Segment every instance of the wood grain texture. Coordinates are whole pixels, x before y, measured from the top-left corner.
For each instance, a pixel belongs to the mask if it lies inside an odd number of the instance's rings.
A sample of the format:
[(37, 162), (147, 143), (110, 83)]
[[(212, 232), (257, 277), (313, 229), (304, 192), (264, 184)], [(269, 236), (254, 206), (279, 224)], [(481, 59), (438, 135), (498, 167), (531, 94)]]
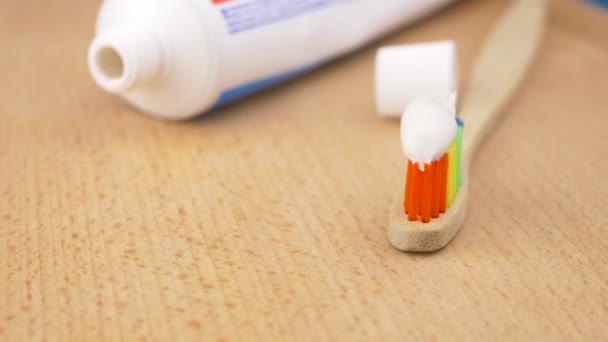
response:
[[(568, 0), (552, 2), (548, 29), (541, 56), (501, 124), (480, 151), (471, 173), (469, 213), (464, 228), (449, 246), (431, 255), (409, 255), (392, 248), (386, 239), (386, 215), (394, 192), (402, 186), (405, 161), (400, 150), (398, 123), (375, 117), (372, 88), (374, 46), (293, 82), (194, 121), (173, 124), (148, 118), (98, 90), (87, 74), (84, 58), (97, 3), (65, 0), (45, 2), (0, 0), (0, 76), (0, 288), (0, 341), (43, 340), (371, 340), (436, 339), (523, 340), (606, 340), (608, 308), (608, 188), (607, 107), (608, 71), (608, 17)], [(378, 45), (454, 37), (458, 43), (461, 75), (466, 75), (487, 29), (506, 6), (504, 1), (470, 1), (455, 6), (431, 20), (389, 37)]]

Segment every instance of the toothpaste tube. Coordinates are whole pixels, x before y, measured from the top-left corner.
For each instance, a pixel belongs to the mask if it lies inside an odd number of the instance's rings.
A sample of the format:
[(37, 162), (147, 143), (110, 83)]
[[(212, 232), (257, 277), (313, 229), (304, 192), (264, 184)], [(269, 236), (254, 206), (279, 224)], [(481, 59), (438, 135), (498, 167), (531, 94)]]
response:
[(414, 21), (453, 0), (105, 0), (100, 10), (96, 28), (96, 36), (89, 49), (88, 58), (89, 68), (95, 81), (105, 90), (119, 95), (144, 112), (167, 119), (183, 119), (192, 117), (306, 72), (333, 58), (340, 56), (402, 25)]

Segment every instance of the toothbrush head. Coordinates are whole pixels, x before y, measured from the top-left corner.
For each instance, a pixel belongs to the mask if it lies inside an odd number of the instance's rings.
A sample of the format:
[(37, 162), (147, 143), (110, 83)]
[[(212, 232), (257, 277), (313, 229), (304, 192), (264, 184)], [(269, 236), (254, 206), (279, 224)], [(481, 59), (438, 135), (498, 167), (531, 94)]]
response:
[(400, 192), (390, 209), (388, 239), (393, 246), (403, 251), (418, 252), (429, 252), (437, 250), (445, 246), (457, 233), (464, 222), (466, 216), (468, 197), (467, 177), (466, 172), (463, 172), (462, 184), (454, 198), (450, 208), (436, 218), (432, 218), (425, 224), (421, 219), (410, 221), (408, 217), (404, 212), (403, 203), (404, 193)]
[[(465, 216), (466, 206), (466, 197), (462, 193), (466, 193), (466, 188), (462, 187), (461, 153), (464, 124), (460, 119), (456, 119), (458, 128), (456, 136), (446, 152), (441, 156), (430, 163), (420, 163), (409, 160), (407, 165), (405, 189), (397, 202), (391, 210), (390, 221), (389, 239), (393, 245), (400, 249), (410, 251), (431, 251), (441, 248), (450, 241), (457, 231)], [(458, 219), (453, 219), (455, 212)], [(453, 228), (454, 223), (459, 224)], [(462, 214), (462, 218), (457, 216)]]

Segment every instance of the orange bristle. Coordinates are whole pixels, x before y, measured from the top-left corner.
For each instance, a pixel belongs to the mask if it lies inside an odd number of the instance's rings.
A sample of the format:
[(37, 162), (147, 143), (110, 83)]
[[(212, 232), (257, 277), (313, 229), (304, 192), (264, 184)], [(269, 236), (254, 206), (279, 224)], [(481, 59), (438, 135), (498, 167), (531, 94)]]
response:
[(432, 174), (430, 168), (430, 164), (425, 164), (425, 168), (422, 174), (422, 182), (420, 210), (421, 221), (424, 223), (428, 223), (430, 221), (431, 211), (431, 204), (433, 187), (433, 183)]
[(440, 214), (446, 212), (447, 180), (449, 158), (446, 152), (442, 157), (429, 164), (425, 164), (425, 170), (420, 172), (419, 165), (408, 159), (405, 189), (403, 203), (404, 213), (408, 215), (408, 220), (415, 221), (420, 217), (421, 221), (425, 223), (429, 222), (431, 218), (438, 218)]
[(439, 160), (436, 160), (431, 163), (430, 168), (431, 177), (432, 181), (432, 185), (431, 208), (431, 218), (435, 218), (439, 217), (439, 191), (440, 193), (439, 184)]
[(405, 193), (403, 205), (404, 205), (404, 211), (407, 215), (410, 212), (411, 206), (412, 184), (411, 186), (412, 170), (413, 168), (412, 163), (409, 159), (407, 165), (407, 172), (405, 186)]
[(446, 209), (446, 194), (447, 178), (448, 160), (448, 156), (446, 152), (441, 158), (439, 162), (439, 213), (445, 213)]
[(421, 185), (422, 177), (422, 173), (416, 163), (411, 163), (411, 169), (412, 171), (411, 176), (408, 180), (409, 183), (411, 183), (411, 189), (410, 193), (409, 202), (408, 219), (411, 221), (415, 221), (418, 216), (420, 205), (420, 200), (422, 184)]

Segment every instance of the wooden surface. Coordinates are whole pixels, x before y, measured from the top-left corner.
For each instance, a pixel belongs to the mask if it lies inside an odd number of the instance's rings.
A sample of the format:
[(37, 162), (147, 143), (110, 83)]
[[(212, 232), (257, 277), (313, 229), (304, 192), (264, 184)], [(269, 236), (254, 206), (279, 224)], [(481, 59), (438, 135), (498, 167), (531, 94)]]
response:
[[(463, 229), (450, 245), (435, 254), (405, 254), (391, 247), (386, 238), (387, 215), (394, 192), (403, 185), (404, 159), (400, 151), (398, 122), (376, 118), (371, 88), (374, 46), (288, 84), (199, 119), (181, 123), (162, 122), (136, 113), (119, 100), (100, 92), (87, 75), (85, 55), (97, 3), (76, 0), (34, 1), (1, 0), (0, 5), (0, 233), (0, 340), (253, 340), (394, 340), (417, 339), (600, 340), (608, 338), (608, 184), (605, 179), (608, 174), (608, 17), (570, 0), (553, 2), (543, 52), (504, 120), (479, 153), (471, 171), (469, 213)], [(463, 85), (483, 35), (507, 3), (502, 1), (475, 1), (457, 5), (428, 21), (381, 41), (379, 45), (455, 37), (460, 50), (459, 61)]]

